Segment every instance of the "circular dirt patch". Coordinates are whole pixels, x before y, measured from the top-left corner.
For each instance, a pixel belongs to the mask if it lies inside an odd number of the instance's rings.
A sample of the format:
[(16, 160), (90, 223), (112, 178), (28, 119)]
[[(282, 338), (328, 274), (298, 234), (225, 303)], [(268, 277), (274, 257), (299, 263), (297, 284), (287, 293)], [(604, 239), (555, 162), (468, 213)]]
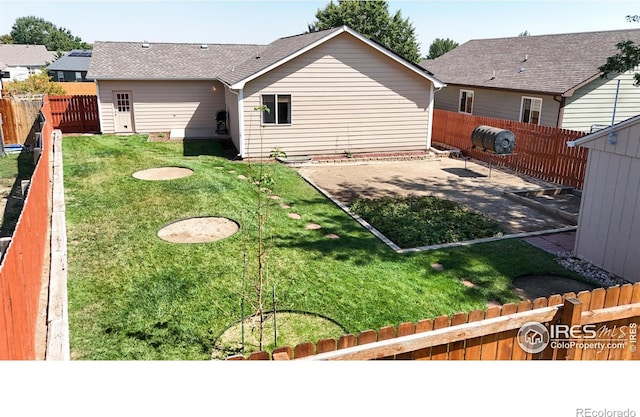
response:
[(138, 179), (151, 181), (158, 180), (169, 180), (181, 178), (186, 177), (193, 174), (193, 171), (191, 169), (179, 167), (160, 167), (158, 168), (154, 168), (138, 171), (133, 173), (133, 177)]
[(168, 225), (158, 232), (158, 237), (166, 241), (174, 243), (199, 243), (210, 242), (220, 240), (235, 234), (239, 229), (239, 225), (234, 221), (227, 218), (219, 217), (198, 217), (181, 220)]
[(517, 294), (526, 299), (533, 300), (540, 297), (548, 297), (555, 294), (560, 295), (571, 292), (578, 293), (585, 290), (592, 290), (596, 288), (594, 285), (581, 281), (566, 277), (554, 275), (525, 275), (513, 279), (512, 286)]
[[(337, 339), (342, 335), (348, 333), (344, 327), (331, 319), (311, 313), (290, 311), (278, 311), (275, 318), (278, 346), (288, 346), (292, 348), (301, 343), (312, 342), (329, 338)], [(243, 324), (239, 321), (231, 326), (216, 339), (212, 353), (212, 359), (223, 359), (236, 354), (242, 354), (242, 342)], [(248, 356), (251, 352), (259, 351), (259, 319), (255, 315), (244, 319), (244, 355)], [(263, 338), (263, 350), (274, 350), (274, 315), (271, 311), (265, 314)]]

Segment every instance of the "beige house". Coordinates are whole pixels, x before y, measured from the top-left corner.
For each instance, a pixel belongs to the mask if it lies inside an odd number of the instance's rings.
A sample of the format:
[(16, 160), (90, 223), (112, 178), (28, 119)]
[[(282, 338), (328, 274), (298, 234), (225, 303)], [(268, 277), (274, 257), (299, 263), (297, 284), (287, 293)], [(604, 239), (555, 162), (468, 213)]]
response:
[(435, 93), (435, 108), (444, 110), (587, 132), (612, 124), (614, 104), (616, 108), (614, 124), (640, 113), (640, 88), (633, 86), (633, 70), (604, 80), (597, 68), (606, 63), (607, 58), (619, 52), (616, 45), (620, 41), (631, 40), (640, 45), (640, 29), (623, 30), (472, 40), (433, 60), (424, 60), (421, 65), (447, 84), (447, 88)]
[(607, 271), (633, 282), (640, 282), (640, 114), (615, 125), (567, 143), (569, 147), (578, 146), (589, 148), (575, 247), (576, 255)]
[[(268, 155), (276, 147), (291, 156), (302, 156), (351, 152), (390, 152), (428, 149), (431, 145), (431, 131), (434, 91), (445, 86), (433, 75), (347, 27), (332, 29), (279, 39), (268, 45), (143, 44), (104, 42), (95, 43), (88, 76), (96, 80), (102, 133), (145, 133), (171, 131), (171, 136), (180, 138), (211, 137), (222, 132), (229, 135), (242, 158)], [(215, 115), (225, 115), (222, 129)], [(270, 111), (261, 111), (263, 105)]]

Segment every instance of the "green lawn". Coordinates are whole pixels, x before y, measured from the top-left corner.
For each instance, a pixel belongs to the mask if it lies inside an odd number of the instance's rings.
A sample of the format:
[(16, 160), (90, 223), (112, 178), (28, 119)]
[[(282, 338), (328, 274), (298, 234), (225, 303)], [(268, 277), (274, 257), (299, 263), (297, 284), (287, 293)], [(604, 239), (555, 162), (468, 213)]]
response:
[[(253, 298), (250, 284), (243, 289), (243, 278), (249, 283), (256, 271), (256, 186), (238, 175), (249, 176), (258, 166), (217, 157), (223, 151), (215, 146), (162, 142), (146, 142), (146, 134), (122, 137), (110, 136), (64, 137), (63, 144), (68, 250), (70, 340), (73, 358), (98, 360), (209, 359), (216, 337), (240, 319), (242, 294), (248, 294), (246, 306)], [(556, 264), (552, 256), (523, 242), (515, 240), (411, 254), (396, 254), (299, 177), (295, 170), (281, 164), (269, 164), (264, 167), (274, 180), (274, 192), (281, 200), (272, 200), (268, 229), (268, 293), (275, 286), (278, 308), (316, 313), (334, 320), (352, 333), (440, 315), (485, 308), (487, 301), (511, 302), (519, 300), (510, 288), (510, 280), (524, 273), (570, 273)], [(159, 229), (171, 222), (193, 216), (222, 216), (234, 219), (241, 225), (241, 232), (218, 242), (194, 244), (171, 244), (156, 237)], [(143, 181), (131, 177), (136, 170), (163, 166), (180, 166), (194, 169), (193, 176), (169, 181)], [(310, 230), (304, 227), (309, 223), (321, 224), (321, 230)], [(432, 270), (432, 263), (442, 263), (444, 271)], [(463, 279), (477, 284), (473, 289), (462, 284)], [(299, 213), (301, 220), (289, 218), (288, 213)], [(340, 235), (339, 240), (325, 237), (329, 233)], [(328, 336), (320, 332), (312, 341)], [(280, 203), (287, 203), (291, 208), (280, 208)], [(269, 297), (266, 308), (273, 308)]]

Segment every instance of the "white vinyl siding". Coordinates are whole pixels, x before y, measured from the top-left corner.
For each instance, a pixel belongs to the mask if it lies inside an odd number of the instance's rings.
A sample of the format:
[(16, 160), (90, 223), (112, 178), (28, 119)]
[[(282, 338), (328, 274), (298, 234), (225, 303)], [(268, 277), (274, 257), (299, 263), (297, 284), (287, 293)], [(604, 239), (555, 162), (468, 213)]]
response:
[(528, 123), (538, 125), (540, 125), (541, 120), (542, 104), (543, 100), (539, 98), (529, 97), (522, 97), (520, 115), (519, 120), (524, 123)]
[[(640, 88), (633, 85), (633, 79), (634, 71), (630, 71), (610, 79), (599, 78), (576, 90), (574, 94), (566, 99), (566, 103), (563, 115), (562, 128), (567, 129), (589, 132), (592, 125), (611, 125), (617, 86), (617, 81), (620, 80), (620, 84), (614, 124), (623, 121), (640, 113)], [(640, 73), (640, 66), (636, 71)]]
[(462, 113), (473, 114), (473, 106), (474, 92), (471, 90), (465, 90), (461, 89), (460, 92), (459, 104), (458, 112)]
[[(519, 121), (522, 98), (522, 93), (508, 91), (479, 88), (473, 88), (473, 115), (508, 120)], [(453, 112), (459, 112), (460, 99), (459, 88), (453, 84), (448, 86), (435, 93), (435, 108)], [(544, 103), (542, 110), (541, 121), (541, 125), (556, 127), (557, 123), (559, 108), (559, 102), (549, 95), (530, 95), (533, 97), (542, 99)]]
[[(424, 150), (427, 145), (429, 113), (429, 96), (430, 82), (347, 34), (342, 34), (247, 84), (244, 89), (245, 139), (246, 157), (266, 155), (277, 146), (291, 156), (302, 155), (341, 154), (346, 151), (355, 152), (383, 152), (417, 150)], [(261, 129), (259, 112), (253, 110), (261, 104), (261, 96), (267, 94), (291, 94), (291, 125), (267, 125)]]
[(133, 124), (137, 133), (165, 132), (174, 129), (184, 129), (187, 136), (211, 136), (215, 133), (216, 125), (215, 116), (218, 110), (226, 110), (225, 99), (225, 90), (222, 84), (216, 81), (99, 81), (99, 87), (102, 122), (101, 126), (104, 133), (114, 133), (114, 124), (113, 91), (130, 91), (133, 99), (132, 103), (134, 119)]

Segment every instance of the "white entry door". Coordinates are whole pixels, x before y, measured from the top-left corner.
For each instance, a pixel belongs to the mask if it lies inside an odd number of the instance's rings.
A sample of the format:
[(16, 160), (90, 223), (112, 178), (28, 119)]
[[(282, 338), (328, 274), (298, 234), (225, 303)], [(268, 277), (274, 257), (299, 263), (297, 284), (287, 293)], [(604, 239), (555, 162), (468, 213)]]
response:
[(131, 92), (127, 91), (114, 91), (113, 94), (114, 118), (115, 128), (116, 133), (122, 133), (133, 132), (133, 121), (131, 103)]

